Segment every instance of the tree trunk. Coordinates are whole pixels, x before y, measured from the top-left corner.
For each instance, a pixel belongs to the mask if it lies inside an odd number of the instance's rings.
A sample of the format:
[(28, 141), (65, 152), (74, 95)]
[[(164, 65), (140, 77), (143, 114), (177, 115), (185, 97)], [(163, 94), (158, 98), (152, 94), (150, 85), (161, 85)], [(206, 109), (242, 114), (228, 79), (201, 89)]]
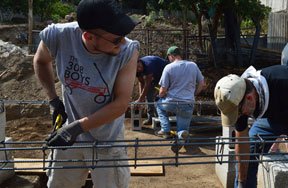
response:
[(232, 51), (232, 55), (234, 58), (234, 63), (235, 61), (238, 66), (243, 66), (243, 62), (240, 44), (240, 24), (236, 14), (234, 9), (233, 11), (232, 5), (231, 7), (227, 8), (224, 10), (225, 28), (225, 35), (226, 49), (230, 50)]
[(255, 58), (257, 51), (258, 44), (260, 36), (261, 27), (260, 22), (259, 20), (255, 20), (254, 23), (256, 28), (254, 37), (253, 44), (251, 51), (249, 62), (250, 65), (254, 65), (255, 61)]
[(32, 46), (33, 48), (32, 41), (33, 43), (32, 38), (33, 22), (33, 0), (28, 0), (28, 9), (29, 7), (28, 16), (28, 54), (31, 54), (32, 52)]

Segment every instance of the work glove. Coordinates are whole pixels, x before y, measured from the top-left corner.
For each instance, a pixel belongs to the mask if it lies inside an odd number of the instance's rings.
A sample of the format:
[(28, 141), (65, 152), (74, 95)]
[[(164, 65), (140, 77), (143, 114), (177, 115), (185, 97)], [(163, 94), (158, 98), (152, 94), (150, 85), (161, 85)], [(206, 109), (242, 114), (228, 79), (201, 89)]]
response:
[(59, 129), (51, 134), (49, 138), (47, 140), (47, 145), (50, 146), (70, 146), (74, 144), (78, 135), (84, 132), (79, 121), (80, 120), (77, 120), (71, 123), (66, 126), (64, 126)]
[(57, 117), (59, 113), (61, 116), (61, 121), (60, 125), (62, 126), (66, 121), (67, 119), (67, 115), (65, 111), (65, 108), (63, 102), (58, 98), (60, 97), (58, 97), (54, 98), (55, 99), (49, 101), (50, 108), (52, 111), (52, 123), (54, 126)]

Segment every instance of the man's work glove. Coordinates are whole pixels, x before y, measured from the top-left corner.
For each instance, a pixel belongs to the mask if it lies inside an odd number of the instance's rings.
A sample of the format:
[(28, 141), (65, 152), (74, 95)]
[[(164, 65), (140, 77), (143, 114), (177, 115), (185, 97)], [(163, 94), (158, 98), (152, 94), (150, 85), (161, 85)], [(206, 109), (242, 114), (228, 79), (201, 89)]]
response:
[(79, 121), (77, 120), (71, 123), (66, 126), (64, 126), (59, 129), (51, 134), (49, 138), (47, 140), (47, 145), (50, 146), (70, 146), (74, 144), (78, 135), (84, 132)]
[(54, 125), (57, 117), (60, 113), (61, 116), (61, 123), (59, 124), (63, 125), (66, 122), (67, 118), (67, 113), (66, 115), (65, 108), (63, 102), (58, 98), (60, 97), (58, 97), (54, 98), (55, 99), (49, 101), (50, 108), (53, 112), (52, 113), (52, 124)]

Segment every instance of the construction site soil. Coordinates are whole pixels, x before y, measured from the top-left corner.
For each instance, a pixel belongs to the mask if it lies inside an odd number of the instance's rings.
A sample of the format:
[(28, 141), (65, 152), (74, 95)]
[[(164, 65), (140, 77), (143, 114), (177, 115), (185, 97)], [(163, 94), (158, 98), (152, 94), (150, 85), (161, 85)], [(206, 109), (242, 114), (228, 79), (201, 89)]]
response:
[[(41, 87), (35, 78), (32, 62), (33, 56), (27, 56), (23, 50), (11, 43), (18, 45), (15, 37), (18, 31), (28, 29), (24, 26), (10, 26), (5, 28), (0, 29), (0, 40), (9, 41), (9, 44), (5, 43), (0, 46), (0, 99), (11, 100), (47, 100), (46, 96)], [(164, 166), (164, 175), (160, 176), (132, 176), (130, 184), (131, 188), (170, 188), (174, 187), (189, 188), (211, 188), (209, 187), (221, 188), (222, 186), (215, 173), (215, 164), (194, 164), (194, 165)], [(6, 132), (6, 137), (11, 137), (13, 141), (44, 141), (52, 129), (49, 107), (46, 103), (42, 104), (25, 104), (20, 103), (16, 104), (6, 104), (6, 117), (7, 121)], [(213, 92), (215, 84), (221, 77), (229, 73), (235, 73), (239, 74), (244, 70), (241, 68), (216, 68), (207, 66), (202, 71), (207, 81), (207, 87), (202, 96), (196, 100), (212, 100)], [(0, 187), (6, 188), (39, 187), (45, 187), (45, 178), (33, 175), (16, 175), (3, 183)], [(128, 117), (125, 122), (126, 131), (125, 132), (126, 139), (134, 139), (138, 138), (145, 139), (160, 139), (154, 135), (154, 130), (148, 126), (143, 127), (142, 131), (133, 131)], [(213, 155), (215, 152), (215, 145), (196, 145), (185, 147), (181, 149), (179, 155), (183, 156), (200, 155)], [(174, 155), (169, 146), (165, 147), (149, 147), (139, 148), (138, 153), (138, 157), (152, 156), (163, 156)], [(39, 151), (17, 151), (12, 153), (15, 158), (42, 158), (43, 154)], [(195, 137), (214, 138), (222, 133), (221, 130), (212, 131), (190, 132), (190, 137)], [(191, 158), (183, 159), (182, 162), (201, 162), (204, 158)], [(60, 96), (60, 86), (57, 80), (55, 80), (57, 90)], [(134, 92), (131, 101), (135, 98), (137, 92)], [(128, 154), (133, 156), (132, 149)], [(215, 159), (211, 158), (207, 161), (214, 161)]]

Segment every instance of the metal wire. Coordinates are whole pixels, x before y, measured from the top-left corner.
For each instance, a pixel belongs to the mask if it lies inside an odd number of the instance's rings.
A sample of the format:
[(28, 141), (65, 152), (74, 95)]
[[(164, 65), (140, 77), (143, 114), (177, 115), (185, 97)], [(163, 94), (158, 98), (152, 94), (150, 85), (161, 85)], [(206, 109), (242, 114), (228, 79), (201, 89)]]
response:
[[(20, 160), (7, 158), (3, 160), (0, 160), (1, 165), (0, 170), (36, 170), (59, 169), (92, 168), (90, 169), (100, 168), (123, 167), (133, 167), (135, 168), (143, 166), (176, 166), (183, 165), (212, 164), (235, 163), (240, 162), (234, 159), (237, 156), (267, 155), (274, 156), (272, 155), (283, 156), (288, 154), (288, 153), (265, 153), (261, 151), (258, 153), (246, 153), (236, 154), (232, 152), (227, 154), (226, 155), (223, 148), (231, 145), (232, 144), (259, 144), (263, 143), (263, 139), (272, 139), (283, 138), (274, 136), (264, 137), (258, 136), (255, 141), (230, 141), (235, 139), (235, 137), (220, 138), (222, 139), (212, 137), (208, 138), (199, 137), (197, 138), (190, 138), (184, 143), (180, 140), (176, 138), (167, 140), (163, 139), (156, 139), (150, 140), (144, 139), (126, 140), (108, 141), (78, 142), (74, 146), (56, 147), (47, 146), (45, 141), (31, 141), (17, 142), (13, 141), (1, 142), (0, 152), (27, 151), (42, 151), (42, 159), (32, 159)], [(146, 147), (170, 147), (174, 144), (184, 146), (214, 146), (216, 149), (215, 154), (202, 154), (180, 155), (180, 153), (167, 152), (161, 156), (154, 156), (150, 152), (145, 152), (145, 155), (139, 156), (139, 149)], [(91, 159), (70, 159), (64, 160), (51, 158), (47, 159), (47, 153), (54, 149), (91, 149)], [(125, 147), (126, 149), (134, 151), (134, 155), (125, 159), (103, 159), (98, 156), (97, 152), (117, 147)], [(241, 162), (274, 162), (276, 161), (287, 162), (288, 158), (270, 159), (261, 157), (254, 160), (241, 160)], [(115, 165), (115, 163), (111, 163), (111, 165), (97, 165), (101, 162), (114, 162), (117, 161), (130, 161), (131, 163), (124, 165)], [(25, 164), (39, 163), (43, 164), (35, 167), (28, 165), (24, 168), (15, 167), (15, 163), (27, 163)], [(264, 144), (273, 143), (287, 143), (286, 139), (279, 141), (266, 140)], [(155, 162), (151, 164), (141, 163), (141, 161), (146, 161), (149, 160), (154, 160)], [(52, 163), (62, 163), (66, 165), (55, 166), (51, 166)], [(189, 161), (189, 159), (198, 159), (195, 161)], [(83, 162), (87, 164), (86, 166), (81, 165)], [(245, 139), (250, 137), (241, 137)]]
[[(5, 99), (1, 100), (0, 98), (0, 102), (4, 103), (5, 104), (38, 104), (49, 104), (49, 101), (43, 100), (7, 100)], [(215, 105), (215, 102), (211, 100), (212, 101), (197, 101), (193, 102), (193, 104), (206, 105)], [(133, 105), (142, 105), (155, 104), (158, 102), (131, 102), (128, 104)], [(177, 101), (173, 102), (161, 103), (162, 104), (191, 104), (191, 102), (186, 102)]]
[(2, 101), (0, 98), (0, 102), (4, 103), (5, 104), (49, 104), (49, 101), (41, 100), (7, 100), (3, 99)]

